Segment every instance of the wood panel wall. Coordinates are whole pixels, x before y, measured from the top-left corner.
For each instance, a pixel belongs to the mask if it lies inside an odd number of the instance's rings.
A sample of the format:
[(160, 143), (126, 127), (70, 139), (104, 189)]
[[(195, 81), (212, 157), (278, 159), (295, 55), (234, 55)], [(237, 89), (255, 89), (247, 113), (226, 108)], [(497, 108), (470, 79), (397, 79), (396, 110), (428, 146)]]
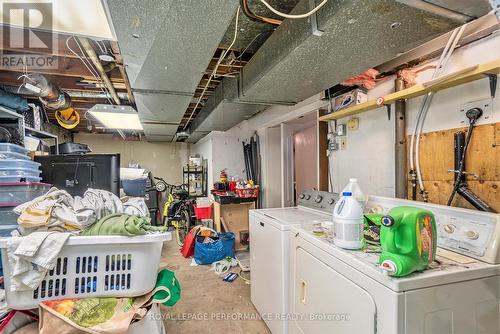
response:
[[(470, 173), (478, 174), (478, 180), (471, 176), (466, 177), (470, 189), (497, 211), (500, 212), (500, 123), (477, 126), (474, 130), (470, 145), (467, 153), (465, 170)], [(454, 133), (461, 131), (466, 131), (467, 127), (426, 133), (421, 135), (420, 154), (420, 164), (425, 187), (428, 193), (429, 202), (446, 205), (449, 196), (453, 187), (454, 179), (454, 174), (448, 171), (454, 169)], [(458, 194), (454, 198), (452, 205), (467, 208), (474, 208)], [(408, 198), (411, 198), (411, 182), (408, 180)], [(421, 200), (421, 196), (417, 193), (417, 200)]]

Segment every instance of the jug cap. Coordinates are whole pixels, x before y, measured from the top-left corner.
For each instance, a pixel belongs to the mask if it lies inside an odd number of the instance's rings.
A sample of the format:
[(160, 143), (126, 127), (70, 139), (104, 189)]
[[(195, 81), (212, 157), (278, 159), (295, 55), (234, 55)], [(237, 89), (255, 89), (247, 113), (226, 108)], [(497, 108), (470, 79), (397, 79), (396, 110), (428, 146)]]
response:
[(344, 192), (343, 191), (342, 196), (352, 196), (352, 192)]

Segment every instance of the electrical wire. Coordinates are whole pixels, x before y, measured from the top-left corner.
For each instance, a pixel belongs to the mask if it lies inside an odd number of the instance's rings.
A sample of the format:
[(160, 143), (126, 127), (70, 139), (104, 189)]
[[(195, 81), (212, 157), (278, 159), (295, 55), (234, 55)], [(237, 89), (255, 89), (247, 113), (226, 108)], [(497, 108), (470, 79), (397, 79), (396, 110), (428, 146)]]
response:
[(113, 103), (110, 98), (111, 95), (108, 89), (103, 80), (96, 69), (94, 67), (91, 61), (86, 57), (82, 47), (78, 40), (73, 35), (75, 42), (85, 59), (88, 63), (90, 67), (93, 71), (93, 75), (94, 77), (98, 82), (101, 86), (99, 87), (101, 91), (105, 94), (107, 99), (110, 104), (114, 104)]
[(202, 99), (211, 81), (214, 77), (220, 65), (236, 41), (238, 34), (239, 17), (240, 9), (240, 5), (237, 10), (236, 17), (234, 36), (232, 42), (228, 48), (222, 53), (208, 80), (198, 99), (196, 104), (191, 113), (186, 123), (183, 128), (183, 130), (186, 130), (197, 108), (201, 102)]
[(299, 19), (306, 18), (312, 15), (313, 14), (326, 4), (328, 0), (324, 0), (316, 7), (307, 13), (301, 14), (296, 15), (283, 13), (277, 10), (270, 5), (264, 0), (260, 0), (267, 8), (277, 15), (285, 18), (292, 19)]
[(95, 69), (89, 64), (78, 54), (71, 48), (69, 44), (69, 41), (72, 37), (75, 42), (83, 56), (84, 58), (85, 56), (83, 50), (75, 37), (76, 36), (71, 36), (66, 39), (66, 46), (70, 52), (74, 54), (84, 65), (90, 73), (97, 81), (100, 84), (99, 89), (106, 97), (106, 98), (110, 104), (114, 104), (113, 103), (110, 98), (110, 94), (109, 91), (104, 91), (103, 86), (106, 88), (102, 80), (98, 74), (98, 72), (96, 75)]
[(254, 14), (249, 7), (248, 2), (248, 0), (240, 0), (240, 4), (243, 10), (243, 13), (249, 18), (254, 21), (279, 26), (282, 22), (282, 21)]

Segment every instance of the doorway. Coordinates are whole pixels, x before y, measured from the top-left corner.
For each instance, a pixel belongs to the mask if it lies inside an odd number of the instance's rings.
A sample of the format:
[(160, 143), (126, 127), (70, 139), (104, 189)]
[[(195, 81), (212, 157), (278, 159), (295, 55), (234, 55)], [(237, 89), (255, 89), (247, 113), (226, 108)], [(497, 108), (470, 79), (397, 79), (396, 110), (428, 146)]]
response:
[(328, 190), (327, 172), (326, 146), (327, 129), (318, 122), (317, 112), (315, 111), (294, 119), (266, 129), (266, 148), (267, 152), (266, 175), (267, 184), (266, 199), (266, 207), (288, 207), (296, 205), (298, 197), (303, 191), (313, 189)]

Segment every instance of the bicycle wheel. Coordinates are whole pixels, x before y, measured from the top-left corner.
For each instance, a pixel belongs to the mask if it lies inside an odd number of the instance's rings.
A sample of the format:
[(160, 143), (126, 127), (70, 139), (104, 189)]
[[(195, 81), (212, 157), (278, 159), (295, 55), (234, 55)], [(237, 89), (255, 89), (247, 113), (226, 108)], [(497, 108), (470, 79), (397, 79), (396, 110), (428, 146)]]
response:
[(179, 240), (178, 240), (180, 244), (183, 244), (186, 237), (189, 231), (191, 224), (189, 211), (185, 208), (184, 207), (180, 210), (179, 215), (179, 219), (177, 220), (178, 226), (178, 236)]

